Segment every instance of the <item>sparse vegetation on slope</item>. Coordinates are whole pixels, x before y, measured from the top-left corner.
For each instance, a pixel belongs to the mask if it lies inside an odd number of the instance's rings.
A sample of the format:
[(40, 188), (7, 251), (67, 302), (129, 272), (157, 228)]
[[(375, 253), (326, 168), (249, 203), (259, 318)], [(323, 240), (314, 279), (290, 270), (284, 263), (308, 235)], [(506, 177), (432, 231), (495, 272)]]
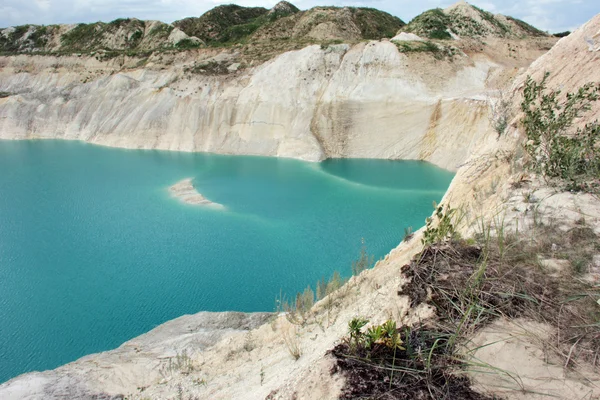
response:
[(135, 53), (153, 51), (159, 51), (165, 49), (186, 49), (199, 47), (201, 41), (195, 38), (188, 37), (182, 33), (174, 38), (169, 38), (174, 29), (172, 25), (154, 21), (144, 21), (133, 19), (117, 19), (109, 23), (99, 22), (87, 24), (79, 24), (73, 27), (54, 25), (47, 26), (27, 25), (0, 30), (0, 54), (32, 53), (45, 54), (62, 54), (102, 52), (123, 53)]
[[(316, 294), (312, 289), (310, 285), (302, 292), (297, 293), (294, 300), (290, 301), (285, 295), (281, 294), (276, 301), (276, 312), (284, 312), (288, 321), (293, 324), (302, 326), (308, 323), (310, 318), (315, 316), (311, 311), (316, 301), (325, 300), (325, 308), (327, 312), (328, 326), (331, 321), (330, 311), (336, 301), (336, 297), (340, 297), (340, 293), (336, 293), (348, 280), (341, 277), (339, 271), (334, 271), (331, 277), (327, 280), (323, 277), (315, 284)], [(351, 270), (352, 276), (358, 276), (364, 271), (373, 267), (374, 263), (374, 257), (368, 253), (363, 239), (362, 244), (358, 257), (351, 264)]]
[(53, 34), (58, 30), (58, 26), (54, 25), (48, 26), (26, 25), (22, 25), (0, 31), (0, 53), (7, 53), (28, 52), (43, 49), (47, 44)]
[(547, 72), (539, 84), (528, 77), (524, 91), (524, 96), (521, 106), (524, 116), (522, 122), (527, 138), (526, 149), (530, 157), (530, 168), (549, 178), (558, 178), (568, 182), (568, 189), (596, 192), (600, 191), (600, 149), (598, 145), (600, 138), (600, 124), (596, 121), (578, 127), (576, 121), (591, 109), (592, 103), (600, 100), (600, 84), (590, 83), (580, 87), (578, 91), (562, 96), (560, 90), (548, 90), (545, 83), (549, 75)]
[(190, 36), (194, 36), (208, 43), (218, 42), (226, 42), (230, 41), (234, 38), (240, 39), (252, 33), (262, 25), (267, 22), (268, 18), (259, 18), (267, 16), (269, 10), (262, 7), (245, 7), (232, 4), (215, 7), (198, 18), (192, 17), (173, 22), (173, 25), (177, 27)]
[[(66, 26), (35, 26), (25, 25), (0, 31), (0, 54), (11, 54), (27, 52), (63, 54), (82, 53), (92, 54), (101, 53), (98, 57), (105, 59), (124, 54), (131, 56), (141, 55), (145, 57), (151, 52), (170, 50), (181, 51), (197, 48), (206, 45), (219, 48), (237, 46), (242, 46), (241, 53), (253, 60), (262, 61), (282, 52), (299, 49), (311, 44), (327, 44), (342, 41), (356, 42), (362, 40), (375, 40), (392, 37), (405, 24), (400, 19), (389, 14), (372, 8), (338, 7), (317, 7), (303, 12), (290, 3), (282, 1), (270, 10), (260, 7), (244, 7), (232, 4), (215, 7), (199, 17), (191, 17), (176, 21), (172, 25), (154, 21), (143, 21), (135, 19), (118, 19), (109, 23), (100, 22), (88, 24), (80, 24), (72, 28)], [(253, 51), (260, 55), (252, 56)]]
[[(556, 329), (546, 350), (554, 356), (561, 357), (565, 366), (577, 366), (580, 362), (596, 360), (600, 343), (600, 311), (596, 302), (600, 295), (600, 289), (583, 278), (592, 264), (592, 256), (599, 251), (596, 234), (583, 221), (565, 234), (558, 226), (537, 221), (528, 229), (509, 233), (500, 219), (489, 225), (483, 224), (473, 239), (463, 240), (449, 233), (459, 217), (450, 208), (439, 206), (434, 221), (428, 220), (428, 228), (436, 240), (424, 240), (426, 247), (401, 269), (408, 281), (398, 294), (409, 297), (413, 310), (427, 303), (435, 309), (435, 318), (396, 328), (395, 322), (369, 326), (367, 319), (355, 318), (349, 322), (349, 334), (330, 352), (336, 359), (335, 373), (340, 372), (347, 378), (341, 398), (440, 399), (488, 399), (475, 391), (465, 372), (472, 371), (502, 375), (507, 374), (512, 379), (518, 379), (507, 373), (470, 356), (480, 348), (473, 348), (470, 339), (480, 330), (500, 318), (522, 318), (547, 324)], [(560, 271), (550, 270), (539, 261), (556, 258), (567, 261), (572, 267)], [(431, 228), (433, 223), (447, 227), (439, 234)]]
[(433, 55), (434, 58), (438, 59), (442, 59), (445, 57), (452, 57), (457, 54), (457, 49), (451, 46), (447, 46), (430, 41), (401, 41), (395, 43), (398, 49), (402, 53), (427, 53)]
[(356, 24), (359, 28), (363, 39), (372, 40), (378, 40), (384, 38), (392, 38), (401, 27), (406, 24), (400, 19), (387, 13), (371, 8), (351, 8)]
[(510, 21), (515, 24), (524, 31), (527, 35), (535, 37), (541, 37), (548, 36), (547, 33), (546, 33), (519, 19), (508, 16), (505, 17)]
[(515, 38), (547, 36), (547, 34), (518, 19), (511, 17), (497, 16), (479, 8), (465, 3), (443, 10), (438, 8), (426, 11), (416, 17), (402, 30), (406, 32), (410, 32), (429, 39), (452, 39), (452, 33), (460, 37), (478, 38), (491, 36), (505, 38)]

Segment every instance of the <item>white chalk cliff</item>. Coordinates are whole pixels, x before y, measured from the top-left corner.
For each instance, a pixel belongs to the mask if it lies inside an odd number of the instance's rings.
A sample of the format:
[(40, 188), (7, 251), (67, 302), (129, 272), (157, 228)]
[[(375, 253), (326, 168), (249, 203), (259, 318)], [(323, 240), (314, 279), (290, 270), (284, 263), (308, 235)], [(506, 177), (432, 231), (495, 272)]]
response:
[[(20, 55), (0, 58), (0, 91), (11, 95), (0, 99), (0, 139), (70, 139), (117, 147), (274, 156), (316, 161), (331, 157), (352, 157), (426, 160), (453, 170), (471, 154), (479, 135), (483, 135), (489, 125), (488, 98), (494, 95), (492, 82), (507, 69), (488, 57), (459, 54), (449, 59), (436, 59), (428, 54), (403, 55), (394, 43), (387, 41), (374, 41), (355, 45), (310, 46), (298, 51), (287, 52), (261, 65), (226, 75), (210, 76), (190, 73), (189, 69), (196, 64), (195, 58), (175, 57), (168, 66), (151, 63), (145, 68), (123, 68), (116, 60), (102, 62), (90, 57), (64, 56), (60, 57)], [(213, 59), (229, 55), (225, 52)]]

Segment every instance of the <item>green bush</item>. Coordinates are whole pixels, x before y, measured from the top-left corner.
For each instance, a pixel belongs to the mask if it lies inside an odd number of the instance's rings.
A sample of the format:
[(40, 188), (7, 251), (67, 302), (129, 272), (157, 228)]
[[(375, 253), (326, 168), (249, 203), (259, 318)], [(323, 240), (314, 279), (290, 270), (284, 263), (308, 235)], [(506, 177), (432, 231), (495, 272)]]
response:
[(188, 38), (185, 38), (176, 43), (175, 47), (178, 49), (193, 49), (198, 48), (202, 45), (200, 43)]
[(600, 83), (588, 83), (581, 87), (575, 92), (561, 96), (561, 90), (548, 90), (546, 84), (549, 73), (546, 73), (541, 81), (537, 83), (528, 77), (525, 86), (521, 106), (524, 116), (521, 122), (527, 138), (525, 149), (531, 158), (530, 167), (535, 171), (549, 178), (559, 178), (570, 181), (570, 188), (586, 189), (588, 181), (600, 178), (600, 150), (598, 146), (598, 140), (600, 136), (600, 127), (597, 120), (582, 127), (575, 125), (576, 121), (590, 110), (592, 103), (600, 99)]
[(458, 234), (455, 229), (456, 214), (457, 210), (452, 208), (448, 204), (445, 208), (442, 204), (438, 206), (434, 201), (435, 219), (429, 216), (426, 220), (426, 228), (423, 235), (422, 242), (423, 245), (428, 246), (441, 243), (450, 240), (455, 239)]

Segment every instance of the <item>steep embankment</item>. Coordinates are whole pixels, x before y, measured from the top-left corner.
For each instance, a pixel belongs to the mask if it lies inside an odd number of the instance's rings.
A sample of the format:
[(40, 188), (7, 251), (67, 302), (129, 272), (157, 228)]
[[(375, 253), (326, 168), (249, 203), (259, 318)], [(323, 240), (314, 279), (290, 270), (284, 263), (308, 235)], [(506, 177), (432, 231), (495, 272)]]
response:
[(486, 56), (469, 57), (463, 54), (436, 60), (431, 53), (402, 54), (393, 42), (382, 41), (350, 45), (314, 46), (283, 54), (259, 66), (223, 75), (210, 75), (210, 68), (219, 65), (234, 71), (240, 64), (234, 62), (235, 52), (208, 50), (194, 58), (181, 55), (172, 59), (173, 64), (163, 69), (150, 60), (147, 67), (122, 70), (118, 61), (102, 62), (92, 58), (65, 57), (15, 56), (0, 58), (0, 90), (11, 95), (0, 100), (0, 139), (69, 139), (119, 147), (294, 157), (314, 161), (330, 157), (356, 157), (427, 160), (453, 170), (472, 153), (478, 135), (488, 127), (488, 97), (495, 95), (489, 82), (506, 71), (504, 67)]

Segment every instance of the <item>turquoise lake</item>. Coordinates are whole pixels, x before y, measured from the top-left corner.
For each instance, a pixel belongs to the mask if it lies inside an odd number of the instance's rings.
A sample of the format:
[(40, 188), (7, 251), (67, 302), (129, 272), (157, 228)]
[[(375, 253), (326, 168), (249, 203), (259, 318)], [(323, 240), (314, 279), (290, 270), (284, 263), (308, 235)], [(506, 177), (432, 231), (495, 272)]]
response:
[[(51, 369), (85, 355), (117, 347), (124, 342), (178, 316), (204, 311), (273, 311), (278, 293), (294, 294), (337, 270), (348, 277), (352, 260), (357, 259), (363, 237), (369, 253), (380, 259), (401, 241), (406, 227), (419, 228), (432, 211), (432, 201), (440, 201), (454, 174), (422, 162), (353, 159), (308, 163), (295, 160), (257, 157), (114, 149), (67, 141), (0, 141), (0, 383), (27, 371)], [(169, 196), (168, 187), (190, 176), (204, 197), (224, 205), (226, 210), (187, 205)]]

